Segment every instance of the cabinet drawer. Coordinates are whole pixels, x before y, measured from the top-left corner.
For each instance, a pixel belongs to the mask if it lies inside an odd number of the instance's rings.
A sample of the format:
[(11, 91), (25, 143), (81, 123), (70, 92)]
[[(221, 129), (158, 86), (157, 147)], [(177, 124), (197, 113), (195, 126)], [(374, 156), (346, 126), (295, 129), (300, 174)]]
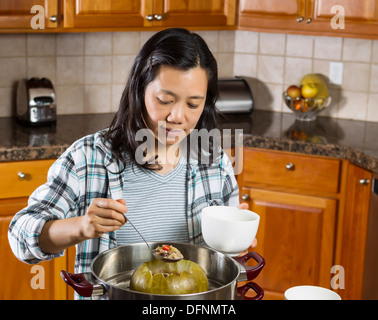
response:
[(341, 168), (341, 164), (340, 160), (332, 159), (327, 159), (310, 156), (304, 156), (291, 153), (263, 151), (258, 151), (245, 148), (244, 153), (243, 181), (247, 182), (295, 189), (296, 190), (337, 193), (339, 189), (339, 177)]
[(22, 161), (12, 162), (0, 162), (0, 198), (27, 197), (39, 186), (46, 182), (48, 170), (55, 160), (50, 159), (48, 160)]

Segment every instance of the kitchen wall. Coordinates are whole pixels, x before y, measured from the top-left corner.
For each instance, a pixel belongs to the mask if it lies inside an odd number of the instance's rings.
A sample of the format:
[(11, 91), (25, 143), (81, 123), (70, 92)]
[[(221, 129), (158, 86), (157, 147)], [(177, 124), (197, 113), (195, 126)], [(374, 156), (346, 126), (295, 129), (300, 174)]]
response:
[[(371, 121), (378, 122), (378, 105), (375, 101), (378, 97), (378, 41), (332, 37), (308, 36), (262, 33), (246, 31), (200, 31), (218, 60), (220, 77), (226, 77), (235, 75), (248, 77), (253, 89), (256, 109), (292, 112), (282, 103), (282, 93), (290, 84), (298, 84), (303, 75), (311, 72), (329, 75), (329, 62), (333, 61), (344, 62), (343, 82), (341, 86), (330, 85), (333, 102), (321, 115), (330, 117)], [(51, 78), (55, 86), (59, 114), (115, 112), (130, 68), (139, 47), (154, 33), (148, 32), (106, 32), (100, 33), (35, 34), (0, 34), (0, 118), (14, 115), (15, 96), (17, 81), (22, 78), (35, 76)]]

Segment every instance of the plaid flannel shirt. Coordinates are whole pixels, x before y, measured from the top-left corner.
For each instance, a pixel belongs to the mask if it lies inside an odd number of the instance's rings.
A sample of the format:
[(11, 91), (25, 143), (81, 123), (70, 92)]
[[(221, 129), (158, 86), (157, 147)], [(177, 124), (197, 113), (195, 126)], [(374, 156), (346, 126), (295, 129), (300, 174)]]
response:
[[(122, 198), (122, 189), (129, 187), (123, 183), (123, 175), (118, 173), (121, 169), (120, 164), (113, 159), (109, 148), (105, 145), (100, 131), (92, 135), (87, 136), (77, 141), (65, 151), (49, 169), (47, 182), (35, 190), (29, 198), (28, 205), (14, 216), (10, 224), (8, 235), (11, 248), (17, 258), (25, 263), (34, 264), (44, 260), (49, 260), (64, 255), (64, 251), (54, 254), (47, 254), (41, 251), (38, 242), (38, 238), (45, 223), (50, 220), (67, 218), (85, 215), (85, 214), (93, 198), (109, 198), (118, 199)], [(219, 160), (210, 165), (203, 165), (194, 160), (190, 160), (187, 167), (187, 212), (189, 239), (191, 243), (203, 244), (200, 223), (200, 213), (203, 208), (210, 205), (222, 205), (237, 206), (239, 202), (238, 196), (239, 192), (230, 161), (223, 151)], [(76, 245), (75, 273), (89, 272), (92, 261), (100, 253), (116, 246), (115, 232), (104, 233), (100, 238), (86, 240)]]

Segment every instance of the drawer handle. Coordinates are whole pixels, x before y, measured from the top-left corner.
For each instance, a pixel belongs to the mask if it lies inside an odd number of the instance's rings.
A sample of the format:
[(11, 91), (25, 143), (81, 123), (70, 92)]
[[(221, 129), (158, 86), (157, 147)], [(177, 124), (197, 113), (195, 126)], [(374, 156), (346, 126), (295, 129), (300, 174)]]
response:
[(18, 176), (20, 180), (24, 180), (26, 178), (26, 174), (23, 172), (18, 172)]
[(243, 201), (247, 201), (250, 200), (250, 196), (247, 194), (245, 194), (241, 197)]
[(286, 169), (289, 171), (295, 170), (294, 169), (295, 167), (293, 163), (289, 162), (291, 163), (287, 163), (286, 165)]

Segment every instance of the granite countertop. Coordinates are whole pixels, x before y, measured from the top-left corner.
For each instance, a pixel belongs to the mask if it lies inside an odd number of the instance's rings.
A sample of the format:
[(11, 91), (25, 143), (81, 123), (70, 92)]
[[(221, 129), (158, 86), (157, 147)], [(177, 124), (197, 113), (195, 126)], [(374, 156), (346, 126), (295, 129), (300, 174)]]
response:
[[(255, 110), (252, 114), (226, 115), (221, 120), (220, 129), (243, 129), (243, 146), (248, 147), (295, 152), (305, 154), (326, 156), (348, 160), (362, 167), (378, 173), (378, 123), (327, 118), (319, 116), (316, 121), (308, 123), (295, 121), (293, 114)], [(95, 132), (109, 126), (114, 114), (105, 114), (71, 115), (59, 115), (55, 126), (31, 127), (23, 126), (13, 118), (0, 118), (0, 161), (12, 161), (57, 158), (76, 140), (84, 136)]]

